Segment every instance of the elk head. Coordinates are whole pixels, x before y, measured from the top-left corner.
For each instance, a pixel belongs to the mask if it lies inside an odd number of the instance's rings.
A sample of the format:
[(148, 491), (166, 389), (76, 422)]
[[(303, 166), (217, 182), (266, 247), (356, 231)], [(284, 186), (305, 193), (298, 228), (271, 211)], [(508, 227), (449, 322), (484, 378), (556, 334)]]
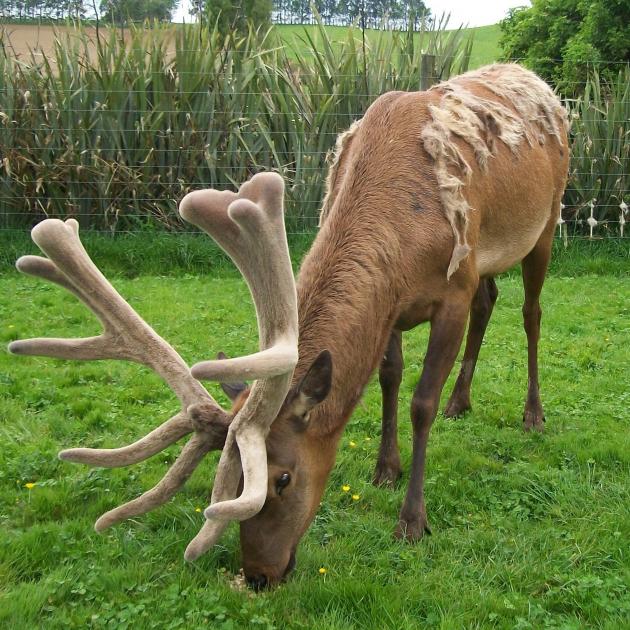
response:
[[(40, 355), (67, 359), (125, 359), (145, 364), (158, 373), (178, 396), (182, 409), (166, 422), (130, 446), (116, 449), (76, 448), (60, 452), (60, 459), (106, 467), (124, 466), (142, 461), (188, 434), (193, 434), (174, 464), (156, 486), (139, 497), (102, 515), (95, 524), (97, 532), (166, 502), (180, 489), (209, 450), (222, 448), (209, 508), (205, 510), (206, 523), (185, 550), (185, 558), (192, 561), (214, 544), (231, 520), (249, 522), (262, 517), (266, 530), (259, 532), (259, 542), (275, 525), (265, 520), (264, 513), (274, 511), (268, 507), (290, 482), (285, 475), (294, 465), (282, 444), (296, 443), (309, 408), (327, 393), (330, 382), (330, 357), (325, 354), (296, 388), (290, 390), (297, 354), (298, 323), (295, 285), (288, 252), (283, 217), (283, 180), (274, 173), (261, 173), (242, 186), (237, 193), (204, 189), (188, 194), (180, 204), (180, 215), (209, 233), (233, 260), (247, 281), (255, 303), (261, 350), (250, 356), (198, 363), (190, 369), (177, 352), (141, 319), (98, 270), (79, 241), (77, 221), (45, 220), (34, 228), (31, 236), (48, 257), (26, 256), (17, 261), (18, 270), (57, 283), (80, 298), (101, 320), (104, 330), (100, 336), (82, 339), (59, 339), (41, 338), (12, 342), (8, 349), (15, 354)], [(224, 381), (256, 380), (232, 415), (222, 409), (196, 379)], [(253, 538), (243, 532), (244, 555), (257, 554)], [(290, 562), (281, 559), (282, 569), (267, 576), (271, 582), (283, 575)], [(314, 389), (311, 374), (323, 374), (323, 385)], [(268, 437), (273, 421), (279, 422), (273, 437)], [(290, 425), (292, 430), (284, 436), (282, 429)], [(266, 442), (272, 445), (268, 458)], [(290, 457), (300, 456), (294, 449)]]
[[(318, 508), (328, 473), (334, 461), (334, 453), (327, 442), (323, 443), (308, 434), (311, 410), (328, 396), (332, 380), (332, 361), (330, 351), (324, 350), (318, 355), (302, 378), (298, 379), (288, 393), (266, 440), (268, 476), (267, 498), (260, 512), (240, 523), (240, 534), (243, 568), (248, 584), (257, 589), (279, 582), (294, 568), (297, 544), (312, 520)], [(222, 384), (225, 393), (233, 400), (233, 411), (237, 411), (247, 400), (250, 390), (244, 382)]]
[[(231, 425), (218, 469), (210, 507), (204, 513), (208, 520), (197, 537), (188, 546), (185, 556), (192, 561), (214, 543), (229, 520), (241, 520), (241, 546), (246, 577), (253, 586), (258, 587), (279, 581), (293, 567), (295, 546), (313, 517), (313, 504), (318, 507), (325, 476), (318, 491), (313, 489), (309, 469), (303, 458), (306, 454), (304, 435), (310, 410), (325, 398), (330, 388), (332, 369), (330, 353), (323, 351), (297, 385), (290, 387), (297, 358), (297, 309), (295, 287), (282, 223), (282, 180), (277, 176), (268, 176), (273, 187), (265, 191), (265, 204), (280, 210), (277, 218), (280, 222), (273, 227), (260, 225), (251, 230), (251, 241), (234, 242), (232, 230), (216, 230), (216, 220), (207, 220), (216, 213), (212, 209), (228, 203), (233, 213), (234, 194), (200, 191), (189, 194), (180, 205), (180, 212), (184, 218), (210, 233), (233, 259), (249, 283), (258, 315), (261, 345), (274, 349), (260, 352), (257, 360), (269, 361), (268, 370), (265, 362), (260, 362), (256, 372), (243, 369), (246, 358), (226, 359), (200, 363), (192, 367), (192, 374), (197, 378), (232, 382), (223, 389), (239, 396), (234, 408), (235, 418)], [(242, 426), (257, 426), (255, 450), (243, 440)], [(259, 379), (248, 389), (234, 382), (248, 376)], [(230, 498), (237, 495), (242, 469), (243, 490), (237, 502)], [(236, 452), (229, 438), (232, 434), (240, 437)], [(265, 268), (276, 268), (272, 277), (266, 277)], [(258, 175), (238, 193), (255, 182)], [(284, 369), (290, 361), (291, 371)], [(257, 454), (249, 461), (251, 451)], [(283, 244), (273, 243), (281, 238)]]

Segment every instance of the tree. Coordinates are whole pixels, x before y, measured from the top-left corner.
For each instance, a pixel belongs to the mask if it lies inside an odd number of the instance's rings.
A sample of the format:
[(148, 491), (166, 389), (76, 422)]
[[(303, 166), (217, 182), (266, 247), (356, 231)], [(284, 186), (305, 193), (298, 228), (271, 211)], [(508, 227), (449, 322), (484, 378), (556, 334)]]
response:
[[(224, 33), (231, 31), (245, 31), (249, 22), (257, 28), (270, 26), (271, 22), (272, 0), (238, 0), (234, 3), (230, 0), (205, 0), (204, 7), (205, 18), (211, 26), (218, 24), (219, 30)], [(194, 5), (200, 5), (197, 1)]]
[(123, 25), (129, 22), (141, 22), (146, 19), (158, 21), (168, 21), (172, 18), (172, 13), (178, 4), (178, 0), (101, 0), (100, 7), (102, 18), (106, 21), (116, 24)]
[(85, 16), (84, 0), (0, 0), (0, 17), (7, 19), (9, 18), (26, 19), (32, 20), (37, 19), (64, 19), (68, 18), (79, 19)]
[(597, 67), (603, 76), (616, 75), (620, 62), (630, 62), (630, 5), (627, 0), (532, 0), (532, 7), (512, 9), (506, 19), (501, 23), (502, 37), (500, 43), (503, 49), (504, 59), (520, 60), (547, 80), (555, 84), (563, 93), (571, 96), (582, 92), (590, 68)]
[(378, 27), (386, 17), (394, 23), (416, 30), (424, 18), (428, 17), (430, 13), (423, 0), (342, 0), (339, 5), (340, 12), (346, 15), (349, 19), (358, 21), (360, 27)]

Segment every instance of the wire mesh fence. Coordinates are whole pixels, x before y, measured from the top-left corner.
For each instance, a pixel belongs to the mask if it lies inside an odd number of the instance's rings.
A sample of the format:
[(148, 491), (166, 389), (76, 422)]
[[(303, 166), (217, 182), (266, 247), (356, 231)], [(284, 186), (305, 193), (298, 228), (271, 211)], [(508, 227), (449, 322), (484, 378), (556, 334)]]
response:
[[(418, 90), (471, 67), (471, 42), (462, 31), (383, 32), (366, 44), (359, 36), (333, 42), (322, 27), (316, 37), (306, 33), (302, 49), (289, 51), (267, 32), (224, 38), (218, 32), (191, 28), (178, 30), (167, 37), (157, 37), (140, 29), (121, 39), (114, 31), (97, 39), (84, 32), (56, 40), (52, 54), (18, 59), (7, 46), (0, 47), (0, 76), (6, 77), (0, 88), (0, 230), (26, 229), (46, 216), (75, 216), (83, 226), (96, 231), (133, 232), (149, 229), (187, 230), (175, 212), (177, 201), (191, 189), (202, 187), (232, 188), (259, 170), (278, 170), (287, 180), (287, 223), (290, 234), (310, 233), (316, 228), (328, 157), (338, 134), (360, 117), (375, 98), (388, 90)], [(583, 97), (567, 102), (572, 121), (572, 165), (557, 235), (563, 238), (628, 237), (628, 177), (630, 161), (630, 73), (621, 63), (618, 83), (605, 84), (593, 73)]]

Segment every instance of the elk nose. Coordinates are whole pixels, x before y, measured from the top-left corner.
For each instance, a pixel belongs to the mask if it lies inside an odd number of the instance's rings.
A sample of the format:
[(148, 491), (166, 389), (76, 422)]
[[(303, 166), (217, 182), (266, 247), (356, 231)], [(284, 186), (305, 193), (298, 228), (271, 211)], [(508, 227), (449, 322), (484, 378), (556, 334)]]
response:
[(246, 578), (249, 587), (256, 591), (260, 591), (266, 587), (268, 583), (268, 580), (266, 576), (261, 574), (262, 575), (256, 575)]

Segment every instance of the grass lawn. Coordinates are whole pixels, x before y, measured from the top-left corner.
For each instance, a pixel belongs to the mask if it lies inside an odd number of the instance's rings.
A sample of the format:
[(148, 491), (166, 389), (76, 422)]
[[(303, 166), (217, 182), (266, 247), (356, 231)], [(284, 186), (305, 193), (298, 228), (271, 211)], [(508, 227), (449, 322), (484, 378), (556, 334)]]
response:
[[(526, 385), (526, 352), (521, 320), (522, 287), (516, 273), (499, 280), (499, 300), (482, 349), (473, 394), (474, 411), (458, 422), (437, 418), (429, 444), (426, 493), (433, 535), (412, 547), (391, 537), (408, 478), (393, 491), (369, 485), (378, 447), (380, 395), (377, 381), (371, 383), (350, 421), (318, 515), (298, 551), (298, 566), (291, 579), (277, 590), (257, 595), (230, 589), (230, 578), (239, 567), (237, 528), (233, 526), (215, 549), (191, 566), (182, 561), (183, 550), (203, 522), (196, 508), (207, 505), (216, 455), (210, 456), (171, 504), (100, 535), (91, 530), (94, 520), (104, 511), (135, 496), (156, 482), (177, 453), (176, 446), (140, 465), (113, 471), (62, 463), (55, 456), (64, 447), (123, 445), (146, 433), (173, 412), (177, 405), (169, 390), (143, 368), (119, 362), (76, 363), (0, 355), (0, 627), (15, 629), (41, 627), (175, 628), (202, 625), (229, 628), (610, 628), (627, 627), (630, 611), (630, 434), (628, 430), (629, 388), (630, 278), (626, 275), (580, 275), (557, 268), (545, 285), (541, 359), (541, 385), (547, 420), (545, 435), (522, 433), (521, 417)], [(247, 289), (232, 273), (218, 272), (212, 277), (182, 272), (177, 275), (116, 278), (115, 284), (140, 313), (192, 363), (222, 349), (231, 355), (254, 350), (256, 329)], [(46, 334), (62, 336), (93, 334), (98, 328), (84, 307), (55, 287), (8, 271), (0, 275), (0, 341)], [(409, 400), (422, 363), (428, 328), (422, 327), (405, 335), (406, 370), (401, 391), (401, 449), (406, 468), (410, 459)], [(211, 393), (225, 403), (216, 385)]]

